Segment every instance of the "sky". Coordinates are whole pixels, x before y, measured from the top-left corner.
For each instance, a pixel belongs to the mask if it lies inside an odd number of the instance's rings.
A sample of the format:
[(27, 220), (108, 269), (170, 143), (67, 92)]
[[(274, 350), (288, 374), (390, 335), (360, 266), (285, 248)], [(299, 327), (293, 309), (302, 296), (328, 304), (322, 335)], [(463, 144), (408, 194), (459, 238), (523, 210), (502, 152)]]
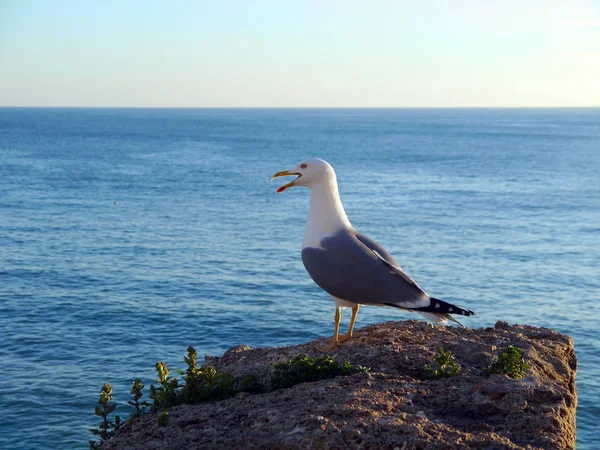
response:
[(511, 107), (600, 106), (600, 0), (428, 0), (414, 1), (256, 0), (164, 1), (142, 0), (0, 0), (0, 106), (239, 107)]

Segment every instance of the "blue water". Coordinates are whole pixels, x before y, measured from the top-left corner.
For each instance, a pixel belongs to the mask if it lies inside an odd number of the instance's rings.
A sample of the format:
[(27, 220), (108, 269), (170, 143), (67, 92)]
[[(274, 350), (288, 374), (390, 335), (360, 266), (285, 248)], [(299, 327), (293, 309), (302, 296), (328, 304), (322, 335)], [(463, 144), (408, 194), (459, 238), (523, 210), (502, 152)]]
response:
[[(299, 254), (309, 192), (299, 187), (276, 196), (269, 176), (314, 155), (329, 160), (337, 170), (341, 196), (353, 225), (383, 244), (429, 293), (477, 311), (477, 316), (463, 320), (470, 327), (490, 326), (498, 320), (550, 327), (573, 336), (579, 361), (578, 447), (584, 449), (600, 448), (600, 344), (598, 337), (600, 306), (600, 110), (324, 110), (0, 109), (0, 372), (0, 447), (5, 449), (86, 448), (90, 428), (99, 422), (92, 414), (103, 381), (113, 384), (116, 401), (127, 402), (131, 379), (140, 375), (148, 386), (155, 379), (154, 362), (165, 359), (174, 368), (181, 367), (188, 344), (203, 354), (218, 355), (232, 345), (271, 346), (302, 343), (332, 333), (333, 302), (310, 281)], [(362, 308), (356, 326), (417, 317), (388, 309)]]

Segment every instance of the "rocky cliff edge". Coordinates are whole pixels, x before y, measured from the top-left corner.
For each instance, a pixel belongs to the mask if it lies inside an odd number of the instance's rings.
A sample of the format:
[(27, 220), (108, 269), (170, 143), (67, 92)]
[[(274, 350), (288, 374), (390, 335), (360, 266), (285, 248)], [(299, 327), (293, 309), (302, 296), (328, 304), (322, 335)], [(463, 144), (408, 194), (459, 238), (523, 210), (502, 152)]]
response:
[[(577, 399), (575, 381), (577, 365), (572, 338), (549, 329), (499, 323), (493, 328), (476, 329), (434, 326), (422, 321), (386, 322), (356, 331), (355, 337), (330, 354), (337, 361), (345, 361), (370, 368), (369, 372), (295, 385), (290, 388), (259, 394), (238, 393), (234, 398), (214, 403), (178, 406), (170, 409), (168, 426), (158, 426), (156, 414), (149, 414), (135, 421), (103, 446), (103, 450), (124, 449), (496, 449), (575, 449), (575, 418)], [(265, 388), (269, 387), (274, 364), (287, 361), (299, 355), (320, 356), (313, 348), (315, 344), (324, 345), (324, 339), (297, 346), (253, 349), (243, 345), (232, 348), (221, 357), (207, 357), (205, 364), (240, 378), (252, 373)], [(495, 362), (499, 352), (510, 345), (520, 347), (529, 368), (525, 377), (517, 380), (502, 374), (488, 374), (483, 370)], [(460, 375), (432, 380), (424, 376), (424, 368), (438, 353), (440, 347), (452, 352), (461, 370)]]

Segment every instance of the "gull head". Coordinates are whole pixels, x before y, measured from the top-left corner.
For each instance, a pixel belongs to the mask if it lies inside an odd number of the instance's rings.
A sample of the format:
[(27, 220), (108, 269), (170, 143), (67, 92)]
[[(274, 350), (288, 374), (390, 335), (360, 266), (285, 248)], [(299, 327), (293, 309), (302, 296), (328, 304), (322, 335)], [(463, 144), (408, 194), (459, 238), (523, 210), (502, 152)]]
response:
[(272, 180), (279, 177), (288, 176), (296, 176), (296, 178), (290, 182), (278, 188), (275, 192), (280, 193), (293, 186), (305, 186), (310, 188), (323, 182), (330, 183), (335, 180), (335, 173), (332, 166), (325, 161), (317, 158), (313, 158), (302, 162), (292, 169), (278, 172), (272, 176)]

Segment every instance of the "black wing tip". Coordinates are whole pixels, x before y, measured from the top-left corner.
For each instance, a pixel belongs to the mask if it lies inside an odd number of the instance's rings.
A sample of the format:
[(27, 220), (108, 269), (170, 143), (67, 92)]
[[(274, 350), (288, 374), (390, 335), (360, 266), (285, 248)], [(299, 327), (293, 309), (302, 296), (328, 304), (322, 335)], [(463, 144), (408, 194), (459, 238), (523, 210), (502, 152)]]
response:
[(455, 314), (457, 314), (468, 317), (473, 316), (477, 315), (476, 314), (475, 312), (468, 310), (464, 310), (460, 312), (456, 312)]
[(436, 313), (453, 314), (465, 316), (472, 316), (477, 314), (470, 310), (457, 306), (436, 298), (430, 297), (430, 306), (419, 308), (414, 308), (415, 311), (429, 312)]

